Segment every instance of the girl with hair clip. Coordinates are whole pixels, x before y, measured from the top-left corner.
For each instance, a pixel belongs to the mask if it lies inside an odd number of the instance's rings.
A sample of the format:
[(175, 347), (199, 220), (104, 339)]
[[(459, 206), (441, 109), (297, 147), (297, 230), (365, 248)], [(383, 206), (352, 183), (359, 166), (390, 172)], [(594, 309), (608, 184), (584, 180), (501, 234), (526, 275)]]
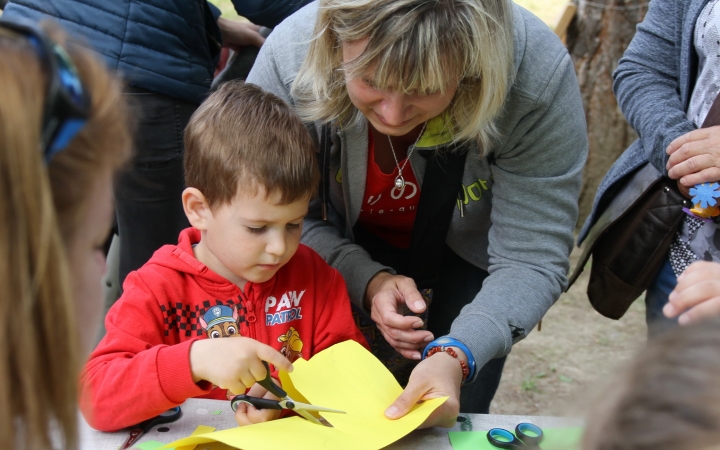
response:
[(313, 248), (344, 275), (359, 322), (376, 354), (407, 388), (385, 413), (390, 418), (402, 417), (418, 400), (447, 395), (449, 399), (423, 426), (452, 425), (458, 412), (487, 413), (510, 348), (530, 332), (565, 288), (582, 171), (587, 151), (584, 114), (572, 62), (563, 46), (543, 22), (509, 0), (321, 0), (303, 8), (276, 28), (262, 49), (248, 80), (291, 103), (315, 132), (322, 176), (320, 194), (305, 221), (302, 242)]
[(62, 36), (56, 31), (45, 32), (33, 27), (0, 20), (0, 141), (0, 183), (5, 194), (0, 199), (0, 234), (5, 237), (0, 245), (0, 335), (4, 338), (0, 351), (0, 433), (9, 448), (36, 449), (76, 449), (78, 442), (77, 421), (78, 372), (95, 339), (102, 312), (101, 277), (104, 272), (103, 246), (108, 234), (113, 213), (111, 186), (114, 171), (129, 157), (131, 142), (119, 83), (85, 50), (64, 46)]

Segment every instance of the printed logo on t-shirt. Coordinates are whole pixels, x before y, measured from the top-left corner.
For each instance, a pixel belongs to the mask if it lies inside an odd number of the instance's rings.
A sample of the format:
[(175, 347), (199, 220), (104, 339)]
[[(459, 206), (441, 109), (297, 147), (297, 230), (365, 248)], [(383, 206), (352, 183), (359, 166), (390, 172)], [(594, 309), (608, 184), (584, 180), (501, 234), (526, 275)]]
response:
[(238, 312), (235, 306), (232, 307), (222, 305), (212, 307), (202, 316), (198, 319), (201, 325), (206, 332), (208, 337), (212, 339), (226, 337), (239, 336)]
[(468, 185), (462, 184), (463, 194), (463, 199), (457, 199), (457, 209), (462, 212), (462, 206), (467, 205), (471, 201), (478, 201), (482, 199), (484, 191), (489, 191), (491, 183), (488, 183), (488, 180), (483, 180), (479, 178), (473, 183)]
[[(203, 300), (201, 304), (193, 303), (174, 302), (166, 305), (160, 305), (164, 324), (164, 335), (169, 336), (176, 333), (180, 336), (191, 337), (199, 337), (206, 333), (210, 338), (212, 331), (217, 331), (222, 335), (216, 337), (240, 335), (242, 324), (255, 321), (254, 314), (245, 310), (240, 297), (223, 300), (218, 299), (210, 300)], [(236, 334), (231, 334), (230, 328), (234, 321)], [(202, 324), (201, 319), (207, 324), (214, 322), (209, 327)]]
[(300, 303), (305, 291), (289, 291), (283, 294), (279, 299), (274, 296), (267, 297), (265, 304), (266, 326), (288, 323), (293, 321), (302, 319)]
[(282, 346), (279, 351), (284, 356), (292, 363), (300, 357), (304, 345), (297, 330), (293, 327), (290, 327), (288, 331), (277, 338), (277, 341), (282, 343)]

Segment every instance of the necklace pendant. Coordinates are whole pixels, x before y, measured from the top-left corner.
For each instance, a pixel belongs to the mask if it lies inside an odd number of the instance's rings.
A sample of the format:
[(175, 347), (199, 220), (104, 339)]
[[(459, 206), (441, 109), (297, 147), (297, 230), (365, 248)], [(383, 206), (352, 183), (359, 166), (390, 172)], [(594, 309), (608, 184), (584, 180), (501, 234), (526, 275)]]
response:
[(399, 176), (395, 179), (395, 187), (398, 189), (403, 189), (405, 185), (405, 182), (402, 176), (401, 175), (397, 175)]

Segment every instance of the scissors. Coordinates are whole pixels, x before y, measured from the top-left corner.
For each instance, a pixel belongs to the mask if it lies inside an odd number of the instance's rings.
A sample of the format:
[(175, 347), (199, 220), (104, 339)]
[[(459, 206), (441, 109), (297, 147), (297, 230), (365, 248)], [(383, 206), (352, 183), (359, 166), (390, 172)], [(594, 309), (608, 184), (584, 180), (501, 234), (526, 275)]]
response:
[(544, 436), (542, 429), (535, 425), (530, 423), (519, 423), (515, 428), (515, 435), (506, 429), (498, 428), (493, 428), (487, 432), (487, 439), (494, 447), (508, 449), (540, 449), (539, 445)]
[(119, 449), (122, 450), (131, 448), (136, 441), (144, 434), (148, 432), (157, 425), (168, 423), (176, 421), (182, 416), (182, 412), (179, 406), (176, 406), (161, 414), (138, 424), (130, 429), (130, 434), (126, 441)]
[(267, 374), (263, 380), (258, 383), (281, 400), (274, 400), (250, 396), (243, 394), (235, 396), (231, 401), (231, 407), (235, 412), (240, 403), (247, 403), (259, 409), (270, 409), (281, 410), (286, 409), (294, 411), (311, 422), (320, 425), (326, 425), (307, 411), (315, 411), (330, 412), (346, 414), (345, 411), (338, 410), (309, 404), (295, 401), (289, 397), (285, 391), (274, 383), (271, 378), (269, 367), (267, 362), (263, 361)]

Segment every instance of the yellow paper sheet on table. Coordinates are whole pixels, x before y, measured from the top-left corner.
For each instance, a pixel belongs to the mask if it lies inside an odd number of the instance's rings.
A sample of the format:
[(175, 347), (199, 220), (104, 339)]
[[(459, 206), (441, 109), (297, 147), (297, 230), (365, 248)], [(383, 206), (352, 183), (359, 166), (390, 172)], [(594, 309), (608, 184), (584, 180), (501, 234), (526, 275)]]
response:
[(410, 413), (397, 421), (384, 418), (384, 411), (403, 390), (389, 371), (370, 353), (355, 341), (347, 341), (335, 345), (315, 355), (310, 361), (298, 360), (294, 363), (294, 371), (289, 374), (280, 373), (283, 386), (290, 397), (298, 401), (303, 397), (313, 404), (344, 411), (348, 414), (320, 413), (333, 427), (318, 426), (298, 416), (181, 439), (165, 446), (167, 448), (218, 441), (234, 447), (249, 450), (288, 447), (298, 450), (334, 449), (361, 450), (379, 449), (403, 437), (419, 426), (447, 398), (432, 399), (414, 407)]

